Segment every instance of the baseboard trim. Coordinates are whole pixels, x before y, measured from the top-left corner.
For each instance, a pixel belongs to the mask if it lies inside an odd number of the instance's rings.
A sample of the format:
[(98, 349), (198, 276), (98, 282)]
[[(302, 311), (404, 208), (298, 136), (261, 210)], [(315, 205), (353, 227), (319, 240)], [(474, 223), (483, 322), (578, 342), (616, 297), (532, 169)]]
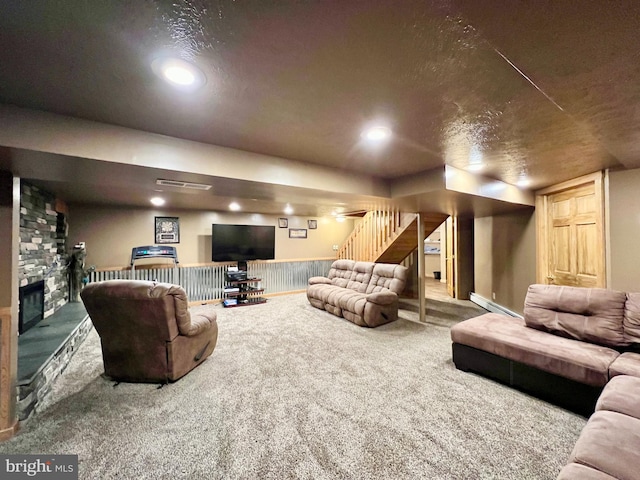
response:
[(510, 316), (519, 318), (523, 319), (523, 316), (506, 308), (471, 291), (470, 296), (470, 301), (491, 312), (505, 314)]

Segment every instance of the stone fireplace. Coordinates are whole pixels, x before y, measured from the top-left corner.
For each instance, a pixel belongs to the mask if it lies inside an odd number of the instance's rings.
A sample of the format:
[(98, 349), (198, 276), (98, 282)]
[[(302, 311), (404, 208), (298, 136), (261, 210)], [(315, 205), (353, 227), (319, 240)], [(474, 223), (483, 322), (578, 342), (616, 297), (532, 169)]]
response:
[[(67, 228), (66, 217), (54, 195), (35, 186), (23, 181), (21, 185), (20, 218), (20, 244), (19, 267), (20, 291), (43, 287), (43, 318), (47, 318), (66, 303), (69, 298), (69, 291), (66, 261), (66, 246)], [(36, 303), (29, 304), (29, 308), (36, 307)], [(22, 307), (22, 298), (20, 311), (25, 311)]]
[(91, 323), (82, 304), (69, 302), (68, 258), (66, 251), (67, 231), (67, 210), (65, 205), (48, 192), (34, 185), (21, 181), (20, 217), (19, 292), (19, 324), (18, 351), (17, 408), (20, 421), (27, 419), (48, 392), (92, 327)]

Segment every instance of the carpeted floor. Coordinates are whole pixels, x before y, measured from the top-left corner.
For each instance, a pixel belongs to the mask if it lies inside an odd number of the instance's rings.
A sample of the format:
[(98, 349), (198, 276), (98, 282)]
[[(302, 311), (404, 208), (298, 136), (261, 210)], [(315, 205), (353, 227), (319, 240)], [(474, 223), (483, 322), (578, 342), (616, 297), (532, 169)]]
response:
[(220, 333), (217, 348), (209, 359), (178, 382), (159, 389), (153, 384), (115, 384), (103, 378), (99, 338), (92, 331), (44, 404), (13, 439), (0, 444), (0, 453), (79, 454), (81, 479), (158, 479), (162, 478), (227, 479), (553, 479), (565, 463), (586, 419), (481, 377), (458, 371), (452, 365), (449, 327), (462, 318), (477, 315), (480, 310), (468, 302), (429, 301), (427, 325), (414, 322), (418, 314), (406, 305), (399, 321), (374, 329), (364, 329), (309, 306), (304, 293), (273, 298), (263, 305), (231, 309), (217, 308)]

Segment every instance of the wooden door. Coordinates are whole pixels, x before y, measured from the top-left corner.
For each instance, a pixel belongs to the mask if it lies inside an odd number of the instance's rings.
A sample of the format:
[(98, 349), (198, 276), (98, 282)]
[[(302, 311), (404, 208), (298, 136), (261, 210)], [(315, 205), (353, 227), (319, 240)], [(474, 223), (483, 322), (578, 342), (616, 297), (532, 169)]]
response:
[(540, 254), (538, 260), (538, 283), (587, 287), (606, 287), (605, 255), (604, 216), (602, 182), (602, 174), (598, 173), (575, 181), (546, 189), (538, 194), (536, 204), (538, 219), (538, 239), (540, 247)]
[(445, 223), (445, 228), (446, 232), (445, 239), (445, 260), (447, 294), (455, 299), (456, 284), (455, 271), (455, 229), (456, 217), (449, 216)]

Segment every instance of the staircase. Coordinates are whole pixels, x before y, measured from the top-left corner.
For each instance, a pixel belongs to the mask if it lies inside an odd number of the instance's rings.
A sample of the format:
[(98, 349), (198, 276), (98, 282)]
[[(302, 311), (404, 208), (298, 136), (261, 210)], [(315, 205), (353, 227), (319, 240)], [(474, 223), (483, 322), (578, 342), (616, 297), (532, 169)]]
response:
[[(413, 213), (403, 213), (396, 210), (371, 211), (366, 214), (345, 242), (338, 252), (338, 258), (385, 263), (400, 263), (412, 252), (418, 247), (417, 229), (418, 231), (417, 214)], [(420, 214), (423, 222), (425, 239), (447, 218), (447, 214)]]

